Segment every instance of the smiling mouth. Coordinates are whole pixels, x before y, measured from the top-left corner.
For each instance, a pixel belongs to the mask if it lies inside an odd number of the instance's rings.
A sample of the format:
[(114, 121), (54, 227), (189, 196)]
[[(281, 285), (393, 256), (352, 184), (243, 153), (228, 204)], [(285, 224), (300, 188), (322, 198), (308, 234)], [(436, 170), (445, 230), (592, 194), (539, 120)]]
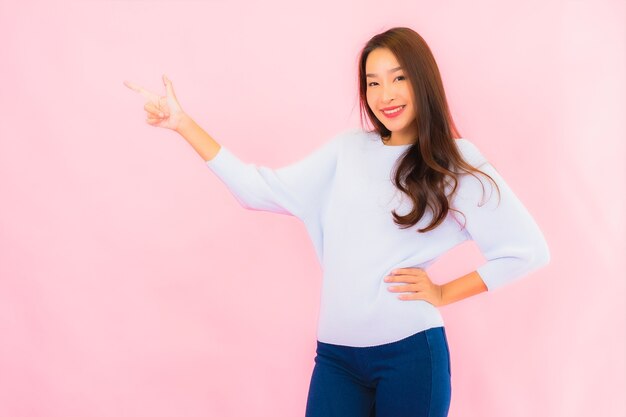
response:
[(386, 115), (391, 115), (389, 116), (395, 115), (401, 112), (407, 106), (405, 105), (401, 105), (403, 106), (399, 106), (391, 110), (380, 110)]

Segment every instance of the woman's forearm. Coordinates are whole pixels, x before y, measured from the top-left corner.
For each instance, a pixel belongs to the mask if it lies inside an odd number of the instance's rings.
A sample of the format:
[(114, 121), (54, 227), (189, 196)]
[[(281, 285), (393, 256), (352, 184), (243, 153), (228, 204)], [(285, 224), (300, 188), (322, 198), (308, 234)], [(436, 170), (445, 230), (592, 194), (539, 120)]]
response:
[(450, 304), (468, 297), (487, 291), (488, 289), (484, 282), (476, 270), (472, 272), (454, 280), (442, 285), (442, 305)]
[(220, 149), (220, 145), (190, 117), (188, 115), (184, 115), (176, 130), (196, 151), (205, 161), (213, 159)]

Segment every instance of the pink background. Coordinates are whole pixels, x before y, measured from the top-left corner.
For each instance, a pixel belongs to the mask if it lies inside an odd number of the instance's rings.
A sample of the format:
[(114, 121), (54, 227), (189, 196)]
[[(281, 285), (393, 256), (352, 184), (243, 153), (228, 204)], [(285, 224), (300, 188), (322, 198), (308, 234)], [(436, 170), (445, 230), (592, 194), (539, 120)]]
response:
[[(1, 0), (0, 11), (0, 415), (13, 417), (132, 416), (303, 416), (314, 355), (321, 272), (303, 224), (293, 217), (243, 210), (194, 151), (177, 133), (146, 125), (143, 98), (123, 85), (125, 79), (164, 94), (161, 75), (168, 74), (183, 108), (214, 137), (246, 161), (278, 168), (307, 154), (340, 130), (358, 126), (356, 64), (358, 51), (371, 36), (394, 26), (411, 26), (427, 40), (439, 64), (454, 117), (463, 136), (473, 141), (500, 171), (542, 227), (551, 249), (552, 264), (507, 287), (442, 307), (451, 349), (453, 394), (450, 417), (541, 417), (624, 416), (626, 310), (624, 306), (626, 88), (625, 5), (623, 1), (436, 2), (400, 1), (293, 2), (153, 1), (18, 2)], [(472, 270), (484, 261), (472, 241), (443, 256), (429, 271), (434, 281), (444, 283)]]

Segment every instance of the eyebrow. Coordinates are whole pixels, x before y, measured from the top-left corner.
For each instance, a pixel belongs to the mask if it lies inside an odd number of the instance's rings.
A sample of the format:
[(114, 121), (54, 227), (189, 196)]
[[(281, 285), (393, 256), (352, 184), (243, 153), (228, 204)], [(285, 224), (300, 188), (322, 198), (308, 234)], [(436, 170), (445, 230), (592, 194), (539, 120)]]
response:
[[(391, 73), (402, 69), (402, 67), (397, 67), (388, 71), (388, 73)], [(366, 73), (366, 77), (376, 77), (377, 75), (372, 73), (368, 73), (367, 75)]]

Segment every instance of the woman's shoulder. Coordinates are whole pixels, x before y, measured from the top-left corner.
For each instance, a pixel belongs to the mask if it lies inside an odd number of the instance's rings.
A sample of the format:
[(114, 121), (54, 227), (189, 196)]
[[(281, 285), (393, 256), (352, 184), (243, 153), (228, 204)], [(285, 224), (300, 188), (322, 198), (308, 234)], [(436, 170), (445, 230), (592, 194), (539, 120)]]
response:
[(487, 159), (483, 154), (477, 145), (471, 140), (467, 138), (463, 137), (464, 138), (455, 138), (454, 141), (462, 156), (466, 161), (475, 167), (477, 167), (489, 161)]

